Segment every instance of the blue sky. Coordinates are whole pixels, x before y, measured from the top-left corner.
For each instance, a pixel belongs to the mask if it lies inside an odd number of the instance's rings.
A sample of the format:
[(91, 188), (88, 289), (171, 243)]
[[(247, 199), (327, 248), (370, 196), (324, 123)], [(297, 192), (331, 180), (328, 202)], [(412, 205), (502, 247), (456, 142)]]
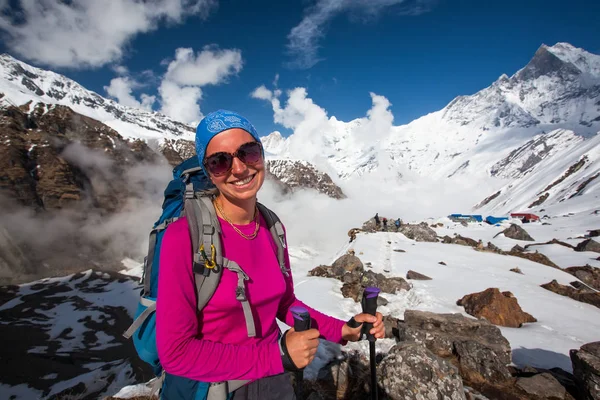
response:
[[(372, 105), (371, 92), (385, 97), (391, 102), (395, 125), (403, 124), (428, 113), (441, 109), (456, 96), (470, 94), (488, 86), (503, 73), (510, 75), (526, 64), (540, 45), (567, 42), (596, 54), (600, 54), (600, 2), (596, 0), (520, 0), (489, 1), (473, 0), (303, 0), (292, 1), (196, 0), (157, 0), (145, 3), (138, 0), (73, 0), (67, 4), (54, 0), (39, 0), (37, 7), (14, 1), (0, 0), (0, 29), (3, 33), (1, 50), (34, 65), (62, 73), (104, 96), (113, 79), (120, 78), (111, 93), (123, 103), (141, 102), (143, 93), (147, 106), (186, 121), (219, 108), (228, 108), (245, 114), (263, 135), (277, 129), (288, 135), (289, 130), (274, 122), (274, 111), (269, 102), (251, 97), (251, 93), (262, 84), (269, 90), (281, 89), (280, 101), (285, 104), (287, 91), (296, 87), (306, 87), (307, 96), (332, 116), (345, 121), (364, 116)], [(130, 98), (122, 95), (131, 89)]]

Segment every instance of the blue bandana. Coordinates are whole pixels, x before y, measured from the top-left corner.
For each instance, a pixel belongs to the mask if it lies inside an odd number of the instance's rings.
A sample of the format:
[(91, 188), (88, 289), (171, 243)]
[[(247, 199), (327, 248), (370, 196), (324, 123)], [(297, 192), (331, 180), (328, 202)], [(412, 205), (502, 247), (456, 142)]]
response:
[(252, 124), (244, 117), (234, 112), (226, 110), (218, 110), (207, 115), (199, 124), (196, 131), (195, 143), (196, 153), (199, 159), (200, 164), (206, 176), (209, 176), (203, 164), (208, 144), (213, 137), (223, 131), (235, 128), (239, 128), (248, 132), (256, 141), (261, 142), (256, 130)]

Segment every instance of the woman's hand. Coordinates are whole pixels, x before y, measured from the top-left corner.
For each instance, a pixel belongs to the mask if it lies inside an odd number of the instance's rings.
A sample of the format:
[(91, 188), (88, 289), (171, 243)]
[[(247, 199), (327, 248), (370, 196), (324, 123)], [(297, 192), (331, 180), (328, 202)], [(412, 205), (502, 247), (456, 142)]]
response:
[(347, 323), (343, 325), (342, 330), (342, 338), (345, 340), (354, 342), (360, 340), (362, 327), (362, 323), (373, 323), (373, 327), (370, 331), (370, 334), (374, 335), (376, 338), (380, 339), (384, 338), (385, 334), (385, 327), (382, 321), (383, 317), (381, 313), (377, 312), (375, 316), (365, 313), (358, 314), (353, 317), (356, 322), (361, 324), (355, 328), (351, 328)]
[(292, 328), (287, 331), (285, 338), (286, 346), (289, 357), (295, 366), (299, 369), (306, 367), (314, 359), (319, 343), (320, 332), (316, 329), (310, 329), (305, 331), (297, 332)]

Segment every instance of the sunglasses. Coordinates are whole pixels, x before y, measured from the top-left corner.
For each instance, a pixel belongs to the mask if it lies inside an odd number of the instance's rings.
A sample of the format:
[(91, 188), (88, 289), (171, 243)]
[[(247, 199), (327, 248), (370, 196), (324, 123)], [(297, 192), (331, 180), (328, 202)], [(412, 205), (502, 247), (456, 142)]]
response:
[(205, 158), (203, 164), (210, 174), (214, 176), (220, 176), (225, 174), (231, 170), (233, 163), (233, 159), (236, 157), (246, 165), (253, 165), (259, 163), (262, 159), (262, 146), (259, 142), (253, 141), (241, 145), (234, 154), (226, 152), (217, 152)]

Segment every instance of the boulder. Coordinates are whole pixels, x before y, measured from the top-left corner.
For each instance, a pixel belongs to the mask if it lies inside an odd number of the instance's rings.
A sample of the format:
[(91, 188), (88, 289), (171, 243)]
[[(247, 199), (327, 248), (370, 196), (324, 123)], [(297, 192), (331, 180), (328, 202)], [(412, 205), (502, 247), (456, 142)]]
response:
[(530, 396), (535, 398), (550, 399), (565, 399), (567, 396), (567, 391), (552, 374), (546, 372), (529, 377), (522, 377), (517, 379), (516, 386)]
[(342, 268), (347, 272), (351, 272), (355, 270), (355, 269), (359, 269), (360, 271), (364, 270), (363, 264), (359, 258), (352, 254), (344, 254), (335, 261), (332, 265), (332, 269), (335, 270)]
[(543, 254), (536, 251), (535, 253), (521, 252), (518, 251), (516, 252), (512, 250), (507, 253), (502, 251), (498, 249), (497, 253), (514, 256), (526, 259), (549, 266), (554, 268), (561, 269), (547, 257)]
[(586, 284), (591, 287), (595, 289), (600, 291), (600, 268), (595, 268), (589, 265), (584, 266), (575, 266), (566, 268), (565, 271), (573, 275)]
[(462, 380), (456, 368), (448, 361), (438, 357), (421, 345), (414, 343), (402, 343), (393, 347), (377, 368), (378, 385), (384, 390), (389, 399), (398, 400), (404, 400), (413, 399), (417, 400), (426, 399), (435, 399), (466, 400)]
[(525, 250), (525, 248), (517, 244), (518, 245), (513, 246), (513, 249), (512, 247), (511, 252), (524, 252)]
[(521, 268), (516, 267), (509, 270), (512, 272), (514, 272), (519, 274), (523, 274), (523, 272), (519, 269)]
[(589, 290), (581, 289), (576, 289), (572, 287), (564, 285), (559, 284), (555, 279), (549, 283), (541, 285), (540, 286), (548, 290), (563, 296), (566, 296), (578, 301), (585, 303), (590, 304), (596, 307), (600, 308), (600, 292), (590, 292)]
[(411, 270), (410, 269), (407, 273), (406, 277), (407, 279), (416, 280), (431, 280), (433, 279), (427, 276)]
[(570, 356), (573, 366), (573, 373), (578, 384), (580, 391), (581, 398), (587, 400), (600, 400), (600, 341), (583, 345), (579, 350), (570, 350)]
[(521, 226), (515, 224), (511, 224), (510, 227), (499, 233), (495, 237), (501, 234), (504, 234), (504, 236), (517, 240), (528, 241), (535, 241)]
[(439, 314), (423, 311), (407, 310), (404, 315), (404, 321), (398, 321), (398, 341), (415, 341), (423, 344), (437, 356), (455, 361), (464, 380), (470, 384), (480, 386), (483, 382), (494, 383), (502, 383), (511, 377), (510, 373), (507, 367), (511, 362), (511, 350), (509, 342), (503, 337), (499, 328), (484, 320), (477, 320), (458, 314)]
[(455, 233), (455, 237), (451, 237), (447, 235), (443, 237), (442, 242), (448, 244), (456, 244), (473, 247), (477, 247), (479, 244), (479, 242), (473, 239), (456, 234)]
[(374, 286), (379, 288), (382, 292), (386, 293), (393, 294), (400, 290), (405, 290), (407, 291), (411, 289), (411, 285), (402, 278), (400, 277), (389, 277), (389, 278), (382, 274), (376, 273), (372, 271), (366, 271), (362, 276), (360, 283), (362, 287)]
[(575, 247), (575, 251), (581, 252), (588, 251), (600, 253), (600, 243), (597, 242), (592, 239), (588, 239), (581, 242)]
[(427, 223), (423, 222), (417, 225), (409, 224), (403, 224), (397, 231), (401, 233), (405, 235), (405, 236), (418, 242), (437, 242), (438, 238), (436, 232), (427, 225)]
[(521, 327), (523, 323), (534, 322), (538, 322), (535, 318), (521, 309), (516, 298), (507, 292), (502, 293), (496, 288), (489, 288), (484, 291), (467, 295), (457, 301), (457, 305), (464, 306), (466, 312), (478, 318), (483, 318), (496, 325), (511, 327)]

